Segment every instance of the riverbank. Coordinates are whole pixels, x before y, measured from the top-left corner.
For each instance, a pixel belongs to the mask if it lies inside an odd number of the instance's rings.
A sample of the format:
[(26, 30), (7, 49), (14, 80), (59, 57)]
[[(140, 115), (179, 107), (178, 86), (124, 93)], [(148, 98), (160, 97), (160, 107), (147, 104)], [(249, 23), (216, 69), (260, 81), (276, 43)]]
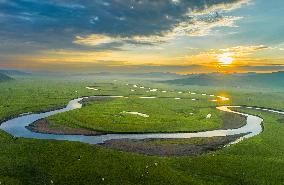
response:
[(106, 133), (91, 130), (82, 128), (74, 128), (61, 126), (59, 127), (53, 127), (49, 126), (51, 125), (49, 121), (45, 119), (41, 119), (25, 127), (29, 130), (33, 132), (49, 134), (64, 135), (77, 135), (94, 136), (103, 135)]
[[(68, 127), (64, 125), (55, 124), (51, 123), (51, 121), (47, 119), (41, 119), (25, 127), (33, 132), (49, 134), (70, 135), (80, 135), (93, 136), (104, 135), (109, 133), (116, 134), (114, 133), (125, 134), (132, 134), (130, 133), (137, 134), (156, 133), (158, 132), (112, 132), (105, 130), (107, 131), (96, 131), (92, 129), (84, 128), (76, 128)], [(225, 112), (223, 113), (222, 114), (222, 118), (223, 124), (221, 128), (218, 130), (229, 129), (234, 129), (239, 128), (245, 125), (246, 123), (246, 116)], [(93, 96), (92, 101), (100, 101), (108, 99), (106, 98), (101, 98), (95, 99)], [(90, 101), (91, 100), (85, 100), (79, 101), (86, 104), (86, 103)], [(187, 133), (187, 131), (182, 131), (184, 132), (175, 132), (178, 133)], [(194, 131), (191, 133), (196, 133), (201, 131)], [(170, 132), (159, 132), (162, 133), (172, 133)], [(202, 130), (205, 131), (207, 130)]]
[(226, 145), (232, 142), (245, 135), (246, 134), (235, 135), (222, 137), (200, 138), (180, 139), (150, 139), (136, 140), (124, 139), (110, 140), (100, 145), (104, 147), (121, 151), (137, 153), (145, 155), (164, 156), (195, 156), (203, 154), (221, 149)]

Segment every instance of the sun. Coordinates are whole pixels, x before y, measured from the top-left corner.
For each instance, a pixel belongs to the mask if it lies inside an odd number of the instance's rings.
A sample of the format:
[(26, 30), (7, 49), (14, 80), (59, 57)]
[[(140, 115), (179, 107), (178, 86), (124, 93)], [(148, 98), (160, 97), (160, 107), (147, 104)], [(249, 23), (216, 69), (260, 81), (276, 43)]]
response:
[(221, 66), (228, 66), (232, 64), (234, 60), (234, 58), (230, 56), (232, 55), (229, 53), (222, 53), (224, 54), (220, 54), (218, 57), (218, 61)]

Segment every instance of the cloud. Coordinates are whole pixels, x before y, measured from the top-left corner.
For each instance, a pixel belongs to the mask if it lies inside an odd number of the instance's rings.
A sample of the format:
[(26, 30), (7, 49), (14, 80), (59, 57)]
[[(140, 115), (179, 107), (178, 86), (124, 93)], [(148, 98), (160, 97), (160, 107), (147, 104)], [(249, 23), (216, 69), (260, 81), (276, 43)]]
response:
[(86, 37), (76, 36), (75, 41), (74, 39), (74, 43), (82, 45), (88, 45), (93, 46), (98, 45), (105, 44), (113, 42), (117, 41), (116, 40), (116, 39), (111, 37), (99, 34), (94, 34), (90, 35)]
[[(195, 62), (198, 61), (198, 63), (202, 65), (213, 66), (223, 66), (219, 59), (225, 59), (223, 58), (230, 60), (230, 64), (230, 65), (239, 66), (244, 64), (245, 63), (254, 63), (251, 65), (257, 65), (255, 64), (262, 63), (263, 65), (263, 62), (267, 63), (267, 61), (262, 59), (258, 60), (260, 61), (255, 61), (255, 59), (249, 58), (249, 56), (259, 51), (265, 50), (270, 48), (269, 46), (261, 45), (250, 45), (246, 46), (238, 46), (230, 47), (222, 49), (209, 49), (211, 50), (201, 52), (197, 54), (191, 55), (187, 55), (181, 58), (178, 60), (185, 61), (185, 64), (190, 64)], [(237, 61), (238, 62), (234, 62), (232, 61)]]
[[(18, 58), (18, 60), (14, 60), (4, 59), (0, 56), (0, 60), (7, 61), (4, 63), (0, 63), (0, 67), (5, 68), (15, 68), (31, 70), (48, 70), (62, 72), (99, 72), (107, 72), (130, 73), (153, 72), (167, 72), (183, 74), (202, 73), (220, 72), (220, 70), (213, 66), (195, 65), (190, 64), (188, 65), (162, 65), (164, 66), (156, 65), (132, 65), (125, 61), (99, 60), (95, 63), (91, 63), (85, 62), (85, 63), (73, 61), (74, 62), (66, 61), (62, 61), (58, 62), (54, 61), (52, 63), (48, 63), (40, 61), (23, 60), (23, 58)], [(272, 65), (268, 63), (267, 65), (263, 64), (255, 65), (250, 65), (234, 66), (228, 68), (230, 72), (263, 72), (284, 71), (284, 66), (280, 64)]]
[(202, 18), (193, 18), (191, 21), (191, 23), (185, 22), (180, 23), (172, 32), (173, 35), (177, 35), (182, 36), (182, 35), (195, 36), (205, 36), (210, 34), (212, 30), (213, 29), (219, 27), (237, 27), (235, 24), (235, 22), (241, 19), (242, 19), (242, 17), (230, 16), (224, 16), (220, 17), (210, 18), (207, 17), (206, 19)]
[(50, 63), (77, 63), (81, 62), (82, 63), (98, 63), (98, 61), (101, 61), (112, 56), (112, 52), (110, 51), (88, 51), (68, 50), (63, 49), (61, 50), (44, 50), (40, 52), (37, 56), (18, 56), (24, 60), (29, 61), (39, 62)]
[(253, 45), (251, 46), (238, 46), (224, 49), (220, 49), (220, 51), (225, 52), (236, 53), (234, 54), (241, 55), (248, 55), (254, 52), (267, 49), (271, 48), (269, 46), (261, 45)]
[(101, 46), (105, 44), (116, 43), (120, 43), (121, 45), (126, 44), (131, 44), (148, 45), (152, 45), (164, 42), (167, 40), (169, 40), (169, 38), (167, 38), (159, 36), (142, 36), (122, 37), (118, 37), (120, 36), (112, 37), (100, 34), (93, 34), (86, 36), (87, 37), (76, 36), (74, 41), (73, 42), (73, 43), (86, 46)]
[(254, 53), (262, 50), (269, 49), (269, 46), (261, 45), (252, 45), (248, 46), (239, 46), (231, 47), (223, 49), (216, 49), (218, 50), (213, 49), (209, 51), (201, 53), (201, 55), (213, 56), (217, 56), (227, 54), (228, 56), (237, 57), (241, 57), (253, 54)]
[(199, 9), (195, 10), (195, 9), (192, 10), (192, 14), (200, 14), (198, 15), (206, 14), (210, 14), (212, 12), (226, 12), (231, 11), (235, 9), (241, 8), (243, 6), (248, 5), (252, 3), (251, 0), (241, 0), (237, 1), (231, 0), (227, 0), (229, 1), (219, 1), (217, 4), (216, 1), (207, 1), (207, 5), (210, 5), (205, 8), (201, 10)]
[[(122, 44), (156, 44), (167, 41), (175, 36), (184, 35), (199, 36), (209, 34), (212, 29), (222, 26), (235, 26), (235, 22), (242, 17), (224, 16), (220, 15), (224, 12), (227, 12), (247, 4), (250, 0), (204, 0), (200, 1), (192, 0), (106, 0), (52, 0), (48, 1), (26, 0), (10, 1), (2, 0), (0, 3), (0, 20), (1, 26), (0, 35), (0, 39), (7, 38), (13, 39), (13, 42), (19, 42), (31, 41), (40, 43), (47, 48), (75, 48), (83, 45), (98, 46), (113, 42), (119, 42)], [(219, 14), (211, 13), (216, 11), (220, 12)]]
[[(198, 4), (197, 6), (192, 3), (187, 8), (187, 10), (181, 11), (180, 14), (176, 14), (176, 17), (171, 15), (171, 13), (164, 13), (162, 19), (155, 23), (152, 23), (152, 18), (149, 20), (143, 20), (143, 22), (147, 21), (147, 24), (133, 25), (131, 29), (129, 29), (132, 33), (129, 35), (124, 35), (127, 31), (123, 32), (123, 34), (113, 35), (107, 36), (108, 32), (103, 34), (92, 34), (84, 37), (77, 36), (74, 43), (92, 46), (101, 44), (99, 43), (97, 36), (105, 38), (100, 42), (125, 42), (129, 44), (156, 44), (168, 41), (174, 39), (175, 37), (187, 35), (190, 36), (204, 36), (209, 35), (214, 28), (221, 27), (237, 27), (235, 22), (243, 18), (244, 17), (232, 16), (223, 16), (216, 11), (222, 12), (229, 11), (233, 9), (238, 8), (245, 4), (248, 4), (249, 0), (240, 0), (238, 1), (229, 1), (225, 2), (219, 1), (214, 1), (214, 3), (210, 3), (210, 1)], [(161, 30), (155, 31), (153, 28), (153, 33), (147, 33), (152, 29), (146, 30), (149, 25), (154, 25)], [(171, 1), (177, 6), (185, 6), (190, 4), (182, 4), (182, 1)], [(136, 28), (147, 32), (141, 33), (134, 33)], [(130, 25), (127, 18), (123, 17), (123, 21), (131, 26), (132, 20)], [(100, 18), (96, 16), (96, 21), (100, 22)], [(148, 0), (147, 3), (151, 5)]]
[(253, 71), (262, 72), (269, 71), (267, 72), (274, 71), (284, 71), (284, 66), (283, 64), (281, 65), (262, 65), (252, 66), (244, 65), (246, 66), (241, 66), (237, 67), (237, 69), (245, 71)]
[(126, 44), (145, 44), (152, 45), (166, 42), (171, 40), (175, 38), (175, 37), (187, 35), (190, 36), (204, 36), (209, 35), (214, 28), (221, 27), (237, 27), (234, 22), (243, 18), (241, 17), (227, 16), (217, 17), (211, 18), (193, 18), (188, 22), (183, 22), (179, 23), (176, 27), (171, 30), (163, 35), (137, 36), (129, 36), (125, 37), (121, 36), (113, 36), (113, 37), (101, 34), (94, 34), (88, 35), (84, 37), (80, 36), (76, 36), (73, 42), (74, 43), (87, 46), (96, 46), (107, 43), (118, 42)]
[(284, 43), (281, 43), (274, 46), (271, 46), (270, 49), (275, 50), (284, 51)]

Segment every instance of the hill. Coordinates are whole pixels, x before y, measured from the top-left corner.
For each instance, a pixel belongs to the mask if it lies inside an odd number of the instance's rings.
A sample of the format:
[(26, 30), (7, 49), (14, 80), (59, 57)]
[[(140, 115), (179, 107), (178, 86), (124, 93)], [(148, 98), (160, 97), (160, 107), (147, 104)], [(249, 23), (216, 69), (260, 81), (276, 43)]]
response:
[(192, 75), (188, 75), (187, 78), (164, 81), (167, 82), (165, 83), (184, 85), (191, 85), (206, 86), (223, 87), (246, 88), (267, 88), (280, 89), (284, 89), (284, 72), (275, 72), (273, 73), (266, 73), (262, 74), (256, 73), (234, 74), (224, 74), (218, 73), (204, 74)]
[(77, 77), (75, 78), (82, 77), (87, 77), (91, 78), (93, 77), (99, 79), (97, 78), (110, 79), (125, 79), (130, 80), (128, 79), (135, 80), (145, 80), (158, 81), (169, 80), (180, 79), (186, 77), (186, 75), (181, 75), (173, 73), (163, 72), (157, 72), (139, 73), (122, 73), (104, 72), (100, 72), (98, 73), (89, 73), (71, 74), (72, 75), (68, 74), (73, 77), (71, 78)]
[(0, 82), (9, 81), (9, 80), (13, 80), (13, 78), (12, 78), (7, 75), (0, 73)]
[(0, 68), (0, 73), (5, 75), (14, 76), (24, 76), (29, 75), (31, 74), (26, 72), (15, 70), (1, 69)]

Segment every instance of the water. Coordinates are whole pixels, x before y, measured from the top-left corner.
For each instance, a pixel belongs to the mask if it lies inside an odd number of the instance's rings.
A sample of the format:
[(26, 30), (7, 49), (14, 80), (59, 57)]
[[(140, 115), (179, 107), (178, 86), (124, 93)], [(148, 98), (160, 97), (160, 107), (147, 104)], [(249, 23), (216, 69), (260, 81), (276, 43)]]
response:
[[(227, 106), (217, 107), (218, 110), (231, 113), (243, 115), (247, 117), (246, 124), (242, 127), (236, 129), (218, 130), (206, 131), (202, 132), (190, 133), (160, 133), (138, 134), (109, 134), (97, 136), (71, 135), (62, 135), (50, 134), (38, 133), (30, 131), (25, 127), (38, 120), (45, 118), (49, 116), (68, 111), (76, 109), (80, 109), (83, 105), (79, 102), (85, 98), (79, 98), (70, 101), (66, 107), (62, 109), (48, 112), (36, 114), (23, 115), (19, 117), (4, 122), (0, 125), (0, 129), (1, 129), (15, 137), (43, 139), (63, 140), (70, 141), (76, 141), (84, 143), (94, 144), (98, 144), (103, 143), (108, 140), (117, 139), (138, 139), (138, 140), (150, 138), (165, 138), (169, 139), (180, 138), (210, 137), (219, 136), (227, 136), (239, 134), (247, 134), (230, 144), (234, 144), (246, 138), (252, 137), (262, 132), (262, 128), (261, 124), (263, 120), (256, 116), (241, 113), (228, 109), (231, 107), (239, 107), (237, 106)], [(123, 98), (123, 96), (110, 96), (113, 98)]]

